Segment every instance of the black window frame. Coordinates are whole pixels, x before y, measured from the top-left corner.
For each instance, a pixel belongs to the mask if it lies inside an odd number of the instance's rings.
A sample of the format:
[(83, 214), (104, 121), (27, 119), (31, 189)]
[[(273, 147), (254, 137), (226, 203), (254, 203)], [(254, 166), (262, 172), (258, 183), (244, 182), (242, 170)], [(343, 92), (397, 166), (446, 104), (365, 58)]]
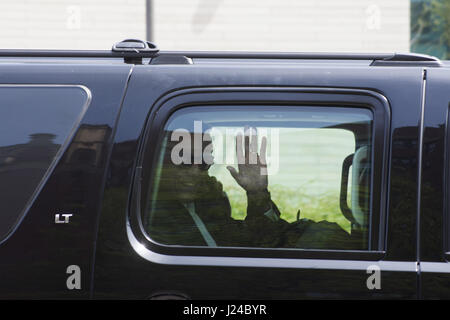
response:
[[(136, 163), (128, 211), (128, 222), (130, 230), (137, 241), (152, 253), (175, 256), (275, 258), (300, 258), (359, 260), (380, 260), (385, 254), (387, 223), (388, 162), (389, 156), (390, 110), (388, 100), (379, 93), (363, 89), (319, 88), (268, 87), (204, 87), (177, 90), (169, 93), (162, 97), (151, 107), (145, 127), (141, 135), (139, 151)], [(154, 175), (165, 126), (171, 115), (179, 109), (194, 106), (213, 106), (245, 105), (266, 105), (275, 107), (281, 105), (289, 106), (366, 108), (371, 110), (373, 114), (372, 139), (372, 159), (373, 167), (371, 181), (371, 220), (370, 245), (368, 250), (325, 250), (294, 248), (215, 247), (197, 246), (167, 245), (155, 243), (145, 231), (142, 223), (141, 214), (142, 203), (147, 195), (142, 192), (142, 183), (150, 184)]]
[(446, 112), (445, 124), (445, 128), (444, 155), (444, 188), (443, 192), (444, 196), (444, 206), (443, 229), (442, 227), (443, 237), (442, 241), (443, 243), (443, 254), (446, 261), (450, 261), (450, 219), (449, 215), (450, 203), (450, 197), (447, 192), (450, 192), (450, 169), (448, 163), (450, 160), (450, 145), (449, 147), (450, 139), (450, 127), (449, 129), (450, 121), (450, 104), (449, 102)]

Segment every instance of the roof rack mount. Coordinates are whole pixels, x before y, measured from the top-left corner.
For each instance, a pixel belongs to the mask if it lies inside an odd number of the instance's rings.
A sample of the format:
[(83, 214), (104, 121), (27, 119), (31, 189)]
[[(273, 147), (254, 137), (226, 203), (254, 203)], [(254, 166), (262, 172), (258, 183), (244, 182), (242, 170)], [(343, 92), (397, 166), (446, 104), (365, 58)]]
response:
[(411, 66), (434, 67), (439, 67), (443, 66), (442, 62), (436, 57), (428, 55), (423, 54), (407, 53), (396, 53), (389, 57), (382, 59), (374, 59), (370, 66)]
[(117, 53), (123, 55), (125, 63), (142, 64), (142, 58), (147, 57), (153, 57), (157, 54), (159, 50), (154, 43), (137, 39), (126, 39), (122, 41), (114, 44), (111, 51), (114, 53)]

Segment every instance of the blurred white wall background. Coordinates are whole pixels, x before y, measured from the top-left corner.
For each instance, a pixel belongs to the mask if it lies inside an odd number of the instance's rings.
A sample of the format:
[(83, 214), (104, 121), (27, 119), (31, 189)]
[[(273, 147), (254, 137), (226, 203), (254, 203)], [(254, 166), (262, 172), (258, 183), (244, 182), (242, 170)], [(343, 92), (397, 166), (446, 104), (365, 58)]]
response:
[[(410, 39), (410, 0), (232, 0), (152, 0), (152, 26), (153, 40), (163, 50), (199, 50), (308, 51), (372, 52), (408, 52)], [(0, 0), (0, 48), (100, 49), (108, 49), (116, 42), (126, 38), (146, 38), (146, 0)]]

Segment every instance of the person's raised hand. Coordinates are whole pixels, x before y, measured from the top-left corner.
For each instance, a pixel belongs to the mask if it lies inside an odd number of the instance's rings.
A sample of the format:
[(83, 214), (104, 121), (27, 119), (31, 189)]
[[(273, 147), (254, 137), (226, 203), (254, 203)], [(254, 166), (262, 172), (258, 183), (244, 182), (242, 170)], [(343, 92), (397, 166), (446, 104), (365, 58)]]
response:
[(236, 151), (238, 163), (238, 170), (230, 166), (226, 166), (232, 176), (241, 187), (248, 192), (253, 192), (266, 191), (268, 186), (267, 167), (266, 158), (267, 140), (266, 136), (262, 138), (261, 147), (258, 155), (258, 139), (256, 129), (246, 127), (244, 133), (245, 137), (244, 140), (242, 134), (238, 133), (236, 137)]

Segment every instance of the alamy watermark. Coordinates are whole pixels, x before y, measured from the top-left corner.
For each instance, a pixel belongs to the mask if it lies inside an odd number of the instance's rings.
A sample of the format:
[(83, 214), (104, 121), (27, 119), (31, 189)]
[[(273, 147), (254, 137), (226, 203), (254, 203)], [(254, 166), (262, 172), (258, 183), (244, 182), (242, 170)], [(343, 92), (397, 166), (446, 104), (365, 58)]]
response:
[(366, 285), (369, 290), (375, 290), (373, 289), (380, 290), (381, 288), (381, 270), (379, 266), (375, 265), (371, 265), (367, 267), (366, 273), (371, 275), (367, 278)]
[(173, 130), (170, 137), (170, 142), (179, 142), (171, 149), (171, 160), (174, 165), (187, 164), (223, 164), (232, 165), (236, 164), (241, 165), (247, 164), (254, 165), (261, 165), (261, 175), (268, 175), (277, 174), (279, 167), (279, 128), (233, 128), (229, 127), (221, 128), (214, 127), (203, 131), (203, 125), (202, 121), (194, 121), (194, 131), (193, 133), (186, 129), (180, 128)]
[(69, 274), (68, 279), (67, 277), (66, 283), (67, 289), (72, 290), (77, 289), (75, 290), (80, 290), (81, 288), (81, 270), (79, 266), (77, 265), (71, 265), (66, 268), (66, 273)]

